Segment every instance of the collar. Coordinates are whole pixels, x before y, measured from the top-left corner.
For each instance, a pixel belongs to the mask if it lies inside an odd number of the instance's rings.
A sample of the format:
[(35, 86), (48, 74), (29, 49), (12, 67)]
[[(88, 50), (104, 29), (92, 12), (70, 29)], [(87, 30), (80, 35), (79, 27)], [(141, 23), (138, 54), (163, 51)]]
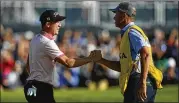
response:
[(53, 38), (52, 34), (50, 34), (44, 31), (41, 31), (41, 34), (51, 40), (54, 40), (54, 36)]
[(120, 33), (123, 34), (130, 26), (134, 25), (134, 22), (130, 22), (130, 23), (126, 25), (126, 26), (121, 29)]

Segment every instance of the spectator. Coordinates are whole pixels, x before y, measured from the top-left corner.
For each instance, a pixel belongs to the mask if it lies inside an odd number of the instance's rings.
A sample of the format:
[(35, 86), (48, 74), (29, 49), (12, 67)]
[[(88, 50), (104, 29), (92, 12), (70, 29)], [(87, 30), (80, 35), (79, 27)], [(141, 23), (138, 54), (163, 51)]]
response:
[(62, 67), (59, 73), (59, 87), (62, 88), (77, 87), (79, 83), (79, 72), (80, 74), (79, 70), (80, 71), (79, 69), (81, 68), (77, 67), (76, 67), (72, 69), (68, 69), (64, 67)]
[(153, 57), (153, 59), (155, 60), (153, 61), (161, 59), (165, 53), (167, 49), (166, 43), (165, 40), (165, 34), (162, 30), (158, 29), (155, 29), (154, 34), (155, 37), (152, 42)]
[(2, 56), (0, 64), (0, 68), (2, 72), (2, 83), (4, 88), (9, 88), (10, 84), (9, 86), (9, 80), (8, 82), (9, 78), (8, 77), (9, 75), (12, 71), (14, 67), (14, 64), (15, 62), (11, 53), (12, 52), (6, 51), (8, 50), (5, 50), (1, 51), (1, 58)]
[[(166, 55), (164, 55), (168, 58), (172, 57), (176, 60), (174, 61), (178, 61), (178, 57), (177, 59), (178, 56), (178, 52), (179, 54), (178, 50), (179, 46), (178, 45), (178, 39), (177, 34), (178, 36), (178, 31), (175, 29), (173, 29), (169, 37), (167, 47)], [(179, 67), (178, 63), (177, 66), (178, 67)]]
[(13, 52), (15, 49), (16, 42), (15, 41), (13, 37), (13, 30), (11, 28), (7, 28), (4, 33), (3, 36), (3, 40), (2, 49), (7, 50), (13, 53)]
[(164, 73), (163, 85), (164, 84), (172, 84), (176, 83), (176, 78), (177, 80), (176, 74), (175, 70), (176, 72), (176, 62), (174, 58), (169, 58), (168, 60), (168, 64), (167, 68)]

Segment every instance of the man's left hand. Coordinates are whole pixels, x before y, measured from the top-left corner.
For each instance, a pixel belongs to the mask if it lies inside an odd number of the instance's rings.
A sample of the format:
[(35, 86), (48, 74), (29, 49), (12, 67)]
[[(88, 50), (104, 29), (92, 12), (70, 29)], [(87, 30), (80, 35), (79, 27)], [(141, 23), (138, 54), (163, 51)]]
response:
[(146, 101), (144, 100), (147, 99), (146, 88), (146, 83), (141, 83), (143, 84), (140, 83), (138, 91), (137, 90), (137, 95), (138, 99), (142, 101), (142, 102)]

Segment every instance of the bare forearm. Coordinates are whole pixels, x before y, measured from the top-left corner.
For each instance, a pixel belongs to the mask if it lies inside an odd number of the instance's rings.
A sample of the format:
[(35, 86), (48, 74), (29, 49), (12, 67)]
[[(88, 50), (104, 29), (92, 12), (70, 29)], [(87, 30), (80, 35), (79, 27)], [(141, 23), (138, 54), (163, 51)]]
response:
[(103, 58), (101, 60), (96, 63), (98, 63), (102, 64), (113, 70), (120, 72), (121, 72), (120, 63), (120, 61), (110, 61)]
[(141, 57), (141, 71), (140, 82), (145, 83), (147, 78), (149, 66), (149, 54), (142, 54)]
[(101, 59), (102, 55), (101, 56), (101, 51), (99, 50), (94, 50), (96, 51), (92, 51), (88, 57), (80, 58), (75, 58), (73, 59), (69, 58), (66, 56), (65, 55), (56, 57), (55, 60), (56, 61), (60, 63), (69, 68), (81, 66), (88, 63), (93, 61), (97, 61)]
[(68, 57), (64, 55), (64, 56), (61, 57), (61, 56), (55, 58), (55, 62), (56, 60), (57, 62), (62, 64), (68, 68), (71, 68), (81, 66), (88, 63), (92, 61), (93, 60), (89, 57), (79, 58), (68, 58)]
[(81, 66), (90, 62), (92, 62), (91, 58), (87, 57), (83, 58), (78, 58), (70, 59), (67, 61), (67, 65), (68, 64), (70, 68), (75, 67)]

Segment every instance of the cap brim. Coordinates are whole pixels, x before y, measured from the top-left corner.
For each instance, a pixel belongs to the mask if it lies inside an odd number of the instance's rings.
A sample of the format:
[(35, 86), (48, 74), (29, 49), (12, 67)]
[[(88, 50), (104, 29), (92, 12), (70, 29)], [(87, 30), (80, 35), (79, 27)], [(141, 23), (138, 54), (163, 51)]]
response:
[(111, 12), (116, 13), (117, 9), (116, 11), (116, 7), (115, 9), (109, 9), (109, 11), (113, 11)]
[(67, 18), (64, 16), (57, 16), (56, 21), (61, 21), (65, 19)]

